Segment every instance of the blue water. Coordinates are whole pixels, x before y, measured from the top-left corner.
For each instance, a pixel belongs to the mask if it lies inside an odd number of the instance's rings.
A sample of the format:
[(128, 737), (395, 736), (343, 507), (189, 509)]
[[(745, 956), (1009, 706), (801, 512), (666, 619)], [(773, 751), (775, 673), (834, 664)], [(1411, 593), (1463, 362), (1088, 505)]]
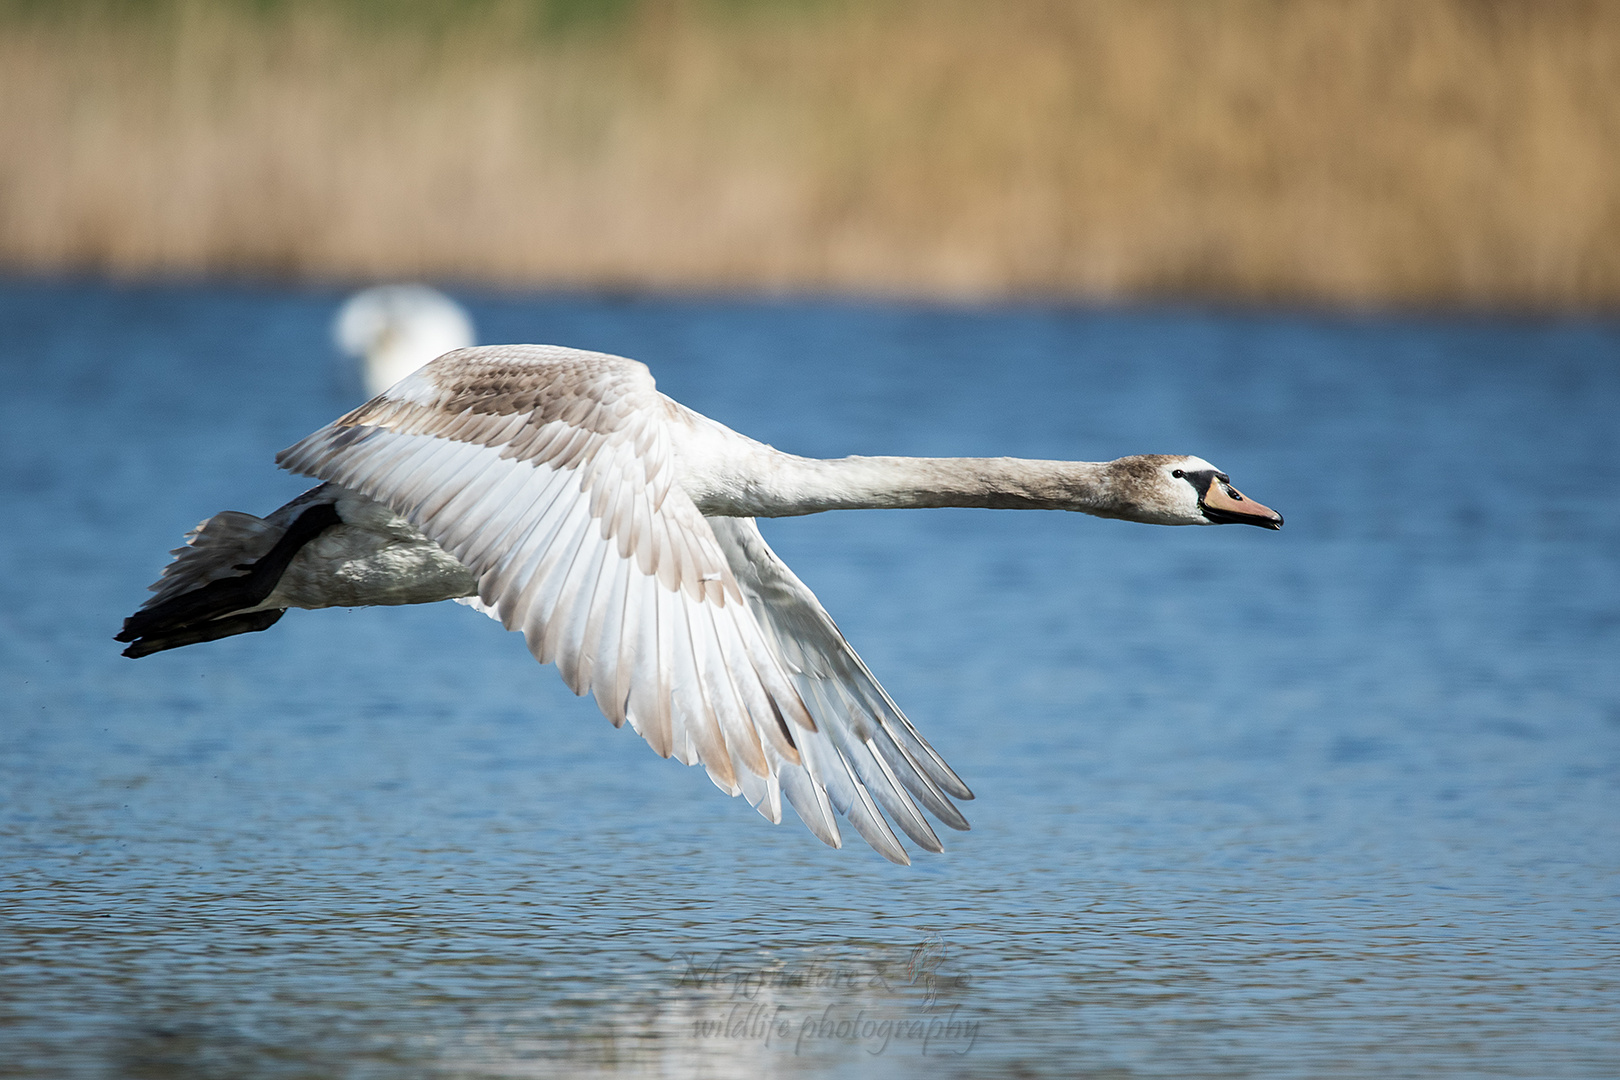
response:
[(0, 293), (0, 857), (0, 1074), (42, 1077), (987, 1076), (1210, 1077), (1439, 1076), (1610, 1077), (1620, 1074), (1620, 325), (1610, 322), (1446, 321), (1030, 307), (973, 310), (878, 304), (465, 296), (485, 340), (557, 342), (642, 358), (673, 397), (748, 434), (801, 454), (891, 453), (1104, 459), (1135, 452), (1199, 453), (1288, 519), (1287, 529), (1165, 529), (1037, 511), (856, 512), (766, 523), (768, 539), (820, 596), (887, 687), (976, 791), (972, 829), (908, 869), (888, 865), (856, 840), (834, 852), (793, 822), (776, 827), (603, 719), (489, 619), (457, 606), (292, 613), (271, 630), (130, 662), (110, 639), (189, 526), (221, 508), (267, 512), (306, 485), (273, 469), (273, 453), (357, 402), (325, 338), (336, 291), (9, 282)]

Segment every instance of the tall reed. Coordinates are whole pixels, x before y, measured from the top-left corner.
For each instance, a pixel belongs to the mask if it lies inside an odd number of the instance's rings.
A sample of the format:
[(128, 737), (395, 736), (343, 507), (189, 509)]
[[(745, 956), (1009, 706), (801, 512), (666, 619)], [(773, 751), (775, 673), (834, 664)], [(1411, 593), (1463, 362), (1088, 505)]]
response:
[(1612, 307), (1620, 294), (1620, 4), (1497, 0), (867, 0), (608, 0), (435, 0), (413, 7), (386, 0), (107, 0), (47, 5), (0, 2), (0, 265), (16, 271), (91, 270), (123, 275), (227, 273), (325, 278), (451, 277), (540, 286), (861, 291), (947, 296), (1191, 297), (1364, 305), (1488, 305), (1544, 309)]

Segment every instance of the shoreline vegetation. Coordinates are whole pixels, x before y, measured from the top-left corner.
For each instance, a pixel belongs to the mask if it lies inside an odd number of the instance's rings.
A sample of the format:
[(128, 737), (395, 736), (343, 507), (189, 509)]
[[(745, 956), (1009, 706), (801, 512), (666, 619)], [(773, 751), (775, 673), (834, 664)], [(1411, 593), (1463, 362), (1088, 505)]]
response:
[(0, 271), (131, 276), (229, 275), (331, 281), (426, 277), (535, 288), (867, 293), (938, 298), (1184, 299), (1361, 307), (1610, 310), (1620, 304), (1620, 5), (1559, 0), (1005, 0), (255, 0), (0, 0)]

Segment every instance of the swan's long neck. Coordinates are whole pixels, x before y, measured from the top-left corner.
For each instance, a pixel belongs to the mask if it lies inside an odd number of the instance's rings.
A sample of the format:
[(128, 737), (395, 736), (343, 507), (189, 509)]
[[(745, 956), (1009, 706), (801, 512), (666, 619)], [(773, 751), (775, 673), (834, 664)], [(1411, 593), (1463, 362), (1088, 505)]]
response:
[(1109, 464), (1004, 458), (850, 457), (823, 461), (782, 454), (757, 476), (750, 478), (735, 506), (718, 512), (763, 517), (791, 516), (838, 509), (927, 508), (950, 507), (1075, 510), (1107, 517), (1123, 516), (1119, 493), (1110, 481)]

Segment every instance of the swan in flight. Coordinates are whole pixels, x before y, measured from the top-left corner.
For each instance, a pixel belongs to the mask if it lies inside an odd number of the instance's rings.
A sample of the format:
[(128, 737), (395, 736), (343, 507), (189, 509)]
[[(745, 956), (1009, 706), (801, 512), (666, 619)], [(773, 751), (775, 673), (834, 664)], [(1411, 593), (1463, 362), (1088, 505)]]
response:
[(340, 350), (359, 361), (367, 395), (378, 395), (434, 358), (453, 350), (477, 344), (471, 319), (459, 304), (434, 288), (417, 284), (378, 285), (356, 293), (346, 301), (333, 322), (333, 336)]
[(1139, 455), (1095, 463), (1011, 459), (802, 458), (752, 440), (659, 394), (648, 368), (632, 360), (558, 346), (473, 347), (449, 353), (278, 455), (280, 466), (324, 481), (265, 518), (227, 510), (200, 523), (118, 636), (130, 657), (267, 628), (288, 609), (462, 601), (522, 633), (537, 660), (554, 664), (576, 694), (590, 693), (616, 727), (628, 722), (660, 755), (703, 766), (721, 791), (743, 795), (771, 822), (780, 822), (784, 799), (823, 842), (840, 847), (837, 813), (888, 860), (910, 861), (889, 820), (925, 850), (943, 850), (923, 811), (956, 830), (969, 827), (952, 799), (971, 800), (972, 793), (883, 690), (812, 593), (765, 543), (753, 519), (857, 508), (983, 507), (1061, 509), (1168, 526), (1237, 523), (1280, 529), (1283, 517), (1237, 492), (1226, 474), (1196, 456)]

